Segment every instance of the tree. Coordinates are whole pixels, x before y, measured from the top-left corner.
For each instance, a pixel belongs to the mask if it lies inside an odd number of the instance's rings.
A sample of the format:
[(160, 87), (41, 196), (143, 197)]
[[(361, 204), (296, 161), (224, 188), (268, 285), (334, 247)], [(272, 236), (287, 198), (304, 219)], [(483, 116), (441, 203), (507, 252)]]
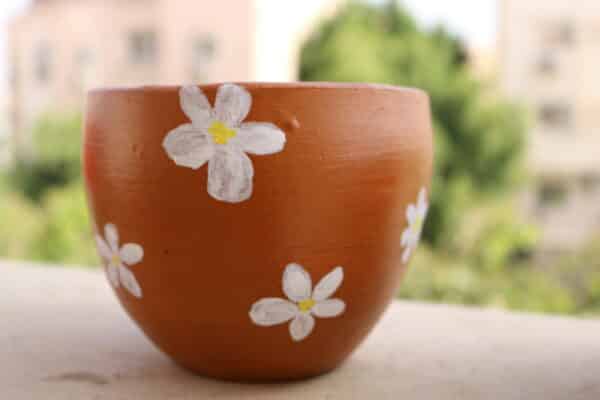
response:
[(351, 1), (340, 13), (322, 24), (304, 45), (301, 52), (300, 80), (311, 81), (373, 82), (422, 88), (430, 94), (435, 132), (435, 169), (429, 218), (424, 230), (424, 239), (434, 246), (451, 244), (454, 230), (458, 227), (464, 212), (479, 199), (490, 194), (507, 193), (519, 179), (525, 128), (523, 114), (518, 107), (490, 95), (483, 85), (472, 77), (465, 62), (467, 54), (460, 42), (441, 27), (429, 32), (419, 28), (411, 16), (396, 2), (391, 1), (381, 6)]
[(9, 180), (16, 189), (30, 199), (39, 203), (49, 189), (66, 186), (80, 176), (80, 164), (82, 117), (80, 113), (66, 113), (64, 114), (47, 114), (42, 116), (33, 127), (32, 134), (34, 146), (32, 158), (18, 159), (9, 174)]

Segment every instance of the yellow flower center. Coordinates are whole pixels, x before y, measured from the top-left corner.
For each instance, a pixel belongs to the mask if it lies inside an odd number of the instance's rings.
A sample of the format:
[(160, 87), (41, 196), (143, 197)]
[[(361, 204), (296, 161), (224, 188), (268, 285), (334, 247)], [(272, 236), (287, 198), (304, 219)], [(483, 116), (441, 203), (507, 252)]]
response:
[(223, 145), (227, 144), (230, 139), (236, 136), (236, 131), (228, 127), (227, 125), (220, 121), (214, 121), (208, 129), (209, 134), (213, 137), (214, 143)]
[(306, 299), (299, 302), (298, 305), (299, 308), (302, 313), (307, 313), (314, 307), (315, 303), (315, 301), (314, 300), (309, 298), (310, 299)]
[(121, 265), (121, 259), (119, 255), (118, 254), (114, 254), (111, 258), (110, 262), (113, 266), (117, 266)]
[(419, 216), (417, 216), (413, 224), (412, 229), (414, 234), (416, 235), (420, 233), (423, 227), (424, 221), (423, 217)]

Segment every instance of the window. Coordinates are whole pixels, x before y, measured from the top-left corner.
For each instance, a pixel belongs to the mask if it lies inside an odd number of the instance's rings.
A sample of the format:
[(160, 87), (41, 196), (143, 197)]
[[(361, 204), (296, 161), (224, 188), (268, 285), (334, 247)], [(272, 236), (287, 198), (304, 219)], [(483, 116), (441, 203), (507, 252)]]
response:
[(34, 61), (34, 73), (36, 81), (41, 84), (45, 84), (49, 82), (51, 78), (52, 72), (52, 52), (50, 46), (46, 43), (41, 43), (35, 48)]
[(575, 30), (574, 25), (570, 22), (563, 22), (558, 26), (556, 34), (556, 40), (558, 44), (569, 46), (567, 45), (572, 45), (575, 41)]
[(558, 62), (557, 58), (554, 53), (550, 52), (551, 51), (546, 51), (541, 54), (537, 61), (537, 70), (540, 74), (547, 75), (551, 75), (558, 71)]
[(214, 58), (216, 51), (216, 42), (213, 36), (209, 34), (207, 34), (195, 38), (192, 42), (190, 66), (192, 80), (197, 81), (206, 80), (207, 68)]
[(540, 184), (537, 195), (538, 205), (543, 208), (552, 207), (557, 207), (565, 203), (568, 195), (568, 190), (566, 186), (563, 182), (557, 181), (547, 181)]
[(572, 46), (575, 42), (576, 34), (575, 25), (570, 21), (560, 21), (562, 22), (548, 24), (544, 34), (544, 40), (545, 44), (553, 46)]
[(571, 109), (569, 105), (560, 103), (551, 103), (540, 106), (538, 120), (547, 127), (555, 129), (568, 129), (571, 125)]
[(195, 39), (193, 43), (193, 53), (196, 58), (201, 61), (208, 61), (213, 58), (216, 49), (215, 48), (216, 46), (214, 37), (211, 35), (205, 35)]
[(134, 64), (151, 64), (156, 62), (157, 56), (157, 40), (156, 33), (149, 31), (145, 31), (141, 32), (134, 32), (129, 35), (129, 53), (130, 61)]
[(600, 187), (600, 174), (588, 173), (583, 176), (581, 180), (582, 185), (583, 189), (586, 193), (596, 193)]

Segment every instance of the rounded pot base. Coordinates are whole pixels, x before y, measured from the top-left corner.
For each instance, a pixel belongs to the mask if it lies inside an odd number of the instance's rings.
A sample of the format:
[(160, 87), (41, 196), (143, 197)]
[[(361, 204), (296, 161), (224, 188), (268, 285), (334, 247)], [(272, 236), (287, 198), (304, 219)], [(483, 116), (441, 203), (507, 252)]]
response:
[(190, 365), (176, 361), (173, 361), (180, 367), (191, 373), (200, 377), (228, 382), (243, 384), (270, 384), (303, 381), (313, 379), (333, 372), (342, 366), (343, 362), (331, 367), (319, 369), (312, 369), (303, 371), (297, 370), (293, 372), (269, 371), (255, 369), (251, 371), (246, 371), (218, 370)]

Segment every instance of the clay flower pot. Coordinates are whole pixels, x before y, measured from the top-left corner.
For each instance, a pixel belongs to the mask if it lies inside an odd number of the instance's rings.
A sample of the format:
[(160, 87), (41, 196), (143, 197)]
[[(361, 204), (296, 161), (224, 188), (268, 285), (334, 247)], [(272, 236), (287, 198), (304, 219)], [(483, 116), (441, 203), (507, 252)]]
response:
[(310, 377), (333, 369), (349, 356), (371, 330), (396, 293), (413, 250), (417, 246), (428, 205), (428, 187), (432, 170), (432, 138), (427, 95), (418, 90), (378, 85), (297, 83), (285, 84), (242, 83), (218, 85), (95, 90), (89, 94), (85, 127), (84, 168), (90, 207), (95, 220), (97, 245), (109, 280), (125, 309), (152, 341), (179, 364), (203, 375), (236, 380), (277, 380)]

